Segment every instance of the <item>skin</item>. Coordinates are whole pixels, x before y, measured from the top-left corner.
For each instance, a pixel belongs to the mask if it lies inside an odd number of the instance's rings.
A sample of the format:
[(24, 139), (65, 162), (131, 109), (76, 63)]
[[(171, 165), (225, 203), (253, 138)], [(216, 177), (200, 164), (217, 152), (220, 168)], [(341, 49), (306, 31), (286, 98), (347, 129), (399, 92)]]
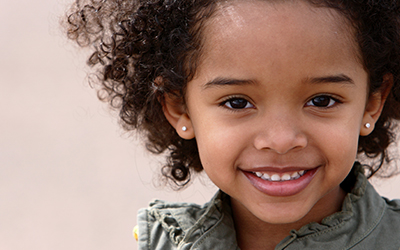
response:
[[(379, 116), (385, 99), (383, 94), (377, 93), (368, 98), (367, 82), (368, 75), (360, 61), (360, 56), (349, 24), (335, 11), (325, 8), (316, 8), (303, 1), (268, 2), (264, 1), (235, 1), (222, 4), (214, 17), (207, 22), (204, 33), (204, 52), (195, 77), (187, 86), (185, 107), (178, 105), (168, 98), (164, 107), (165, 115), (181, 137), (187, 139), (196, 138), (202, 165), (209, 178), (222, 190), (230, 196), (239, 245), (241, 249), (273, 249), (289, 232), (313, 221), (319, 222), (325, 217), (340, 210), (345, 194), (339, 185), (349, 173), (355, 161), (359, 135), (368, 135)], [(290, 194), (278, 191), (263, 191), (254, 184), (255, 172), (281, 175), (307, 169), (312, 174), (301, 188), (295, 187), (288, 181), (279, 184), (282, 190), (295, 190)], [(317, 97), (323, 97), (326, 102), (318, 102)], [(370, 129), (363, 126), (367, 122), (371, 124)], [(188, 130), (182, 131), (184, 125)]]

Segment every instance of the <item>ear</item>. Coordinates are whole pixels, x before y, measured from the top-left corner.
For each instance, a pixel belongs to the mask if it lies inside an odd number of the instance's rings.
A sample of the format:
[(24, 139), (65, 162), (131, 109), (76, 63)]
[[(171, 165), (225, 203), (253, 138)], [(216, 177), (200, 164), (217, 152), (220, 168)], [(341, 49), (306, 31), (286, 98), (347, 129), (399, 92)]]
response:
[(188, 140), (193, 139), (195, 136), (191, 120), (182, 102), (175, 97), (167, 94), (164, 95), (163, 111), (166, 118), (169, 122), (175, 129), (178, 135), (182, 138)]
[[(360, 132), (360, 136), (366, 136), (370, 134), (374, 130), (375, 124), (379, 118), (381, 114), (386, 100), (391, 90), (393, 83), (393, 75), (389, 73), (383, 76), (383, 82), (381, 88), (376, 92), (371, 94), (366, 105), (366, 107), (363, 118), (362, 125)], [(370, 126), (366, 126), (366, 124), (370, 124)]]

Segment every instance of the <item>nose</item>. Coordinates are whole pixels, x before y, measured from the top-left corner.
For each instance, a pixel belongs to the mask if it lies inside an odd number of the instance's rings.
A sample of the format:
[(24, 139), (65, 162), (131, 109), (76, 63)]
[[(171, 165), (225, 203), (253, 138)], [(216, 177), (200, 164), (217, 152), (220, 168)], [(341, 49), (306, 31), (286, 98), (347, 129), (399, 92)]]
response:
[(261, 150), (270, 150), (275, 152), (279, 154), (285, 154), (292, 150), (305, 148), (308, 143), (308, 139), (305, 133), (303, 132), (298, 120), (295, 119), (295, 118), (277, 114), (277, 116), (267, 118), (260, 125), (254, 140), (254, 145), (256, 149)]

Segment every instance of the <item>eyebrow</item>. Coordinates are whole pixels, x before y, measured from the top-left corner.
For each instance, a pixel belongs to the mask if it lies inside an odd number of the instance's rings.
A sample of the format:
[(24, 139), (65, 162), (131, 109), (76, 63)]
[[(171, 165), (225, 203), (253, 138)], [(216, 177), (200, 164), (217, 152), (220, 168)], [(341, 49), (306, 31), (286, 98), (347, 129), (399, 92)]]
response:
[(353, 80), (349, 77), (343, 74), (339, 74), (339, 75), (326, 76), (322, 77), (312, 77), (307, 79), (307, 81), (313, 84), (328, 83), (338, 83), (351, 84), (355, 84)]
[[(257, 81), (242, 79), (233, 79), (221, 77), (218, 77), (204, 84), (203, 88), (204, 90), (214, 86), (230, 86), (251, 85), (255, 85)], [(309, 82), (313, 84), (334, 83), (341, 83), (354, 85), (354, 81), (349, 77), (343, 74), (338, 74), (340, 75), (335, 75), (320, 77), (313, 77), (308, 78), (306, 79), (308, 80), (304, 82)]]
[(252, 80), (240, 79), (234, 79), (219, 77), (216, 78), (204, 84), (203, 89), (208, 89), (209, 87), (218, 86), (231, 86), (250, 85), (255, 85), (256, 83), (256, 82)]

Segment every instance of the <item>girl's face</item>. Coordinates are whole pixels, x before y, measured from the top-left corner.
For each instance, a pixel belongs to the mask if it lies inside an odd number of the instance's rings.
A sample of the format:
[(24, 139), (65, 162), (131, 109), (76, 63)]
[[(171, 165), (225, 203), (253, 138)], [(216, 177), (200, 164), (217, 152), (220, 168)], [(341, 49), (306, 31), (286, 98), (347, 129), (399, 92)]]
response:
[(249, 219), (272, 223), (289, 223), (298, 221), (308, 214), (319, 215), (325, 213), (342, 202), (343, 194), (339, 186), (351, 169), (355, 160), (359, 135), (368, 129), (363, 126), (365, 122), (373, 122), (368, 107), (367, 81), (368, 75), (361, 64), (351, 28), (337, 12), (326, 8), (316, 8), (302, 1), (267, 2), (263, 1), (237, 1), (222, 6), (214, 17), (207, 22), (204, 34), (204, 53), (195, 78), (188, 83), (186, 95), (187, 112), (178, 123), (186, 126), (189, 130), (178, 132), (185, 137), (195, 136), (202, 164), (208, 176), (221, 190), (230, 195), (234, 212), (239, 211)]

